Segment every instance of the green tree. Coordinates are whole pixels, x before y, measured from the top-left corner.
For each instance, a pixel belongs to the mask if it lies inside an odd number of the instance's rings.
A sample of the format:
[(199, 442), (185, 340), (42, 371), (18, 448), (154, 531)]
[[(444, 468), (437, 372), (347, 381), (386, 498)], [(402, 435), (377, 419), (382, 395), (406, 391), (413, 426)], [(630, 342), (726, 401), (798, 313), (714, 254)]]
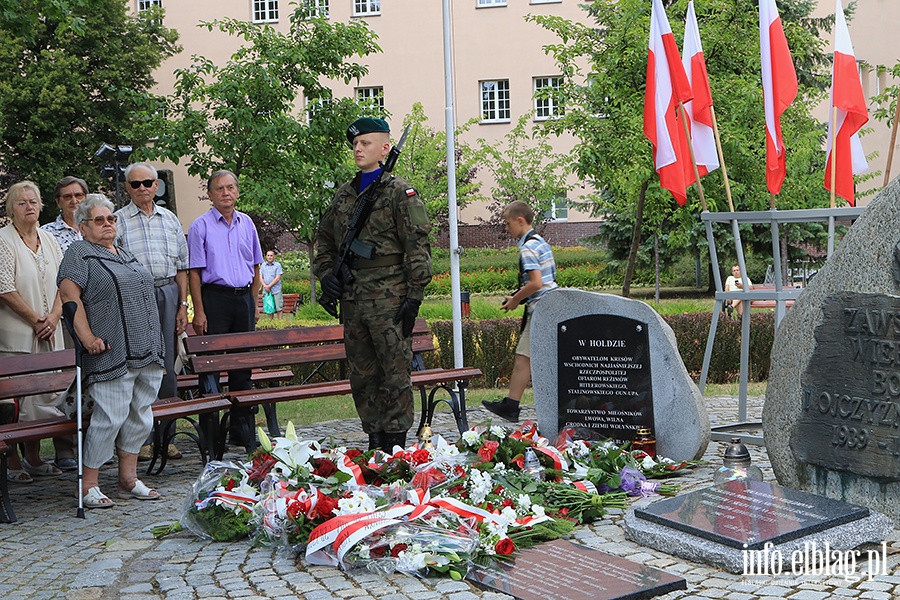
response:
[[(491, 144), (482, 139), (478, 140), (480, 158), (496, 182), (488, 208), (490, 216), (486, 219), (478, 219), (483, 223), (503, 231), (503, 210), (511, 201), (520, 200), (530, 205), (538, 217), (553, 208), (554, 202), (565, 197), (572, 186), (566, 180), (569, 170), (570, 156), (554, 152), (549, 140), (550, 129), (540, 126), (529, 127), (531, 113), (526, 113), (519, 118), (515, 127), (499, 142)], [(537, 229), (541, 223), (536, 223)]]
[[(146, 156), (178, 161), (187, 156), (189, 174), (204, 177), (218, 169), (229, 168), (241, 177), (241, 208), (273, 222), (314, 251), (315, 230), (320, 217), (330, 201), (335, 184), (348, 179), (353, 171), (345, 140), (345, 127), (366, 109), (350, 99), (333, 100), (325, 80), (358, 81), (367, 71), (367, 67), (351, 59), (379, 51), (374, 33), (361, 21), (340, 24), (321, 17), (310, 17), (308, 7), (302, 4), (291, 14), (289, 32), (282, 34), (270, 26), (229, 19), (204, 24), (205, 28), (244, 38), (245, 43), (222, 67), (198, 55), (190, 67), (176, 71), (175, 92), (167, 98), (166, 116), (149, 120), (145, 129), (158, 131), (158, 140), (153, 147), (141, 150)], [(311, 276), (311, 297), (315, 298), (315, 282)]]
[(0, 30), (7, 34), (17, 35), (23, 37), (30, 43), (35, 41), (37, 32), (48, 22), (57, 28), (70, 28), (78, 34), (83, 34), (85, 25), (84, 18), (79, 13), (88, 6), (90, 0), (4, 0), (0, 5)]
[[(446, 133), (442, 130), (434, 130), (426, 125), (427, 119), (422, 104), (417, 101), (403, 121), (403, 127), (410, 126), (410, 132), (395, 170), (398, 175), (410, 183), (417, 191), (425, 203), (432, 221), (438, 224), (437, 230), (447, 231), (449, 217), (446, 148)], [(480, 185), (475, 178), (478, 167), (478, 156), (471, 148), (460, 140), (460, 136), (468, 130), (474, 120), (456, 128), (455, 156), (457, 205), (461, 209), (471, 202), (482, 200), (479, 193)]]
[[(36, 182), (45, 195), (63, 175), (78, 175), (94, 186), (101, 182), (94, 153), (101, 143), (139, 143), (143, 140), (127, 138), (123, 133), (136, 118), (156, 107), (156, 100), (147, 92), (155, 83), (152, 75), (163, 59), (177, 52), (177, 33), (162, 26), (159, 11), (146, 11), (136, 17), (128, 15), (122, 0), (95, 0), (89, 3), (68, 3), (69, 21), (56, 20), (56, 12), (30, 14), (31, 21), (10, 21), (5, 12), (0, 20), (0, 169), (13, 179), (28, 178)], [(61, 10), (65, 3), (55, 2), (44, 6)], [(80, 30), (68, 25), (76, 20), (84, 23)], [(56, 210), (51, 201), (45, 219)], [(21, 6), (36, 4), (24, 1)]]
[[(688, 217), (700, 209), (696, 192), (691, 190), (687, 207), (679, 209), (669, 193), (661, 188), (654, 170), (651, 145), (643, 135), (643, 113), (651, 4), (643, 0), (596, 0), (585, 7), (592, 23), (577, 23), (550, 16), (528, 17), (559, 36), (560, 41), (545, 48), (556, 60), (564, 76), (565, 116), (547, 123), (556, 132), (571, 132), (580, 140), (573, 153), (575, 172), (592, 183), (600, 193), (586, 197), (583, 207), (598, 216), (610, 212), (632, 215), (634, 225), (630, 256), (623, 283), (623, 293), (628, 296), (644, 220), (658, 227), (678, 213), (674, 221), (687, 225), (696, 219)], [(710, 0), (696, 7), (734, 202), (737, 209), (757, 210), (769, 207), (764, 171), (765, 135), (756, 3)], [(787, 151), (787, 176), (778, 203), (778, 208), (804, 208), (828, 205), (828, 194), (823, 190), (824, 154), (822, 145), (825, 128), (810, 115), (813, 108), (825, 97), (829, 59), (820, 32), (830, 29), (834, 17), (817, 19), (809, 17), (816, 4), (811, 0), (785, 0), (779, 3), (781, 17), (797, 70), (800, 90), (797, 99), (783, 115), (782, 124)], [(727, 210), (726, 196), (719, 171), (702, 179), (709, 210)], [(680, 44), (687, 0), (665, 1), (671, 25)], [(669, 248), (686, 247), (694, 228), (682, 226), (668, 237)]]

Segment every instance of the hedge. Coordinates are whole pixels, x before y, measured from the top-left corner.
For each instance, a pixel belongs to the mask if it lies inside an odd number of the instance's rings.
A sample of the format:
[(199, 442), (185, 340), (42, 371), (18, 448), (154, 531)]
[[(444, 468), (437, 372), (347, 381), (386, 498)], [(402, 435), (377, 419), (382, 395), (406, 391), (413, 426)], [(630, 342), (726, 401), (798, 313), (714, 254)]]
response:
[[(466, 365), (480, 368), (484, 374), (484, 379), (473, 381), (473, 386), (506, 387), (513, 366), (515, 346), (518, 340), (520, 319), (513, 318), (464, 321), (462, 325), (463, 349)], [(699, 381), (711, 319), (710, 312), (663, 316), (675, 333), (678, 349), (688, 371), (695, 381)], [(727, 317), (723, 313), (718, 323), (707, 383), (725, 383), (738, 381), (740, 362), (740, 320)], [(774, 339), (774, 312), (751, 313), (749, 380), (764, 381), (768, 378), (771, 350)], [(437, 351), (426, 357), (426, 364), (430, 367), (453, 368), (453, 351), (452, 320), (433, 321), (430, 326), (437, 343)]]

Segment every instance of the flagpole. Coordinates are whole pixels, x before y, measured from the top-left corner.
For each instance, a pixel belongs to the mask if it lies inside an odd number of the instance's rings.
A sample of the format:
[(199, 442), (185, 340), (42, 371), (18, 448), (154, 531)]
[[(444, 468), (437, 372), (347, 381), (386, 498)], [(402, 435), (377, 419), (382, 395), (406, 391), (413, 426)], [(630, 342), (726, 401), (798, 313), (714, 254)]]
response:
[(830, 208), (835, 208), (836, 206), (835, 194), (836, 182), (836, 136), (837, 106), (832, 106), (831, 123), (832, 123), (831, 130), (831, 178), (830, 185), (831, 189), (830, 200)]
[(710, 106), (709, 108), (713, 127), (714, 136), (718, 153), (729, 209), (730, 212), (734, 212), (735, 208), (732, 199), (731, 189), (724, 158), (717, 121), (715, 114), (714, 107)]
[(701, 203), (701, 210), (706, 212), (707, 208), (699, 171), (694, 153), (693, 145), (684, 105), (683, 103), (679, 101), (678, 106), (679, 111), (685, 132), (691, 159), (691, 163), (694, 171), (697, 187)]
[(897, 104), (892, 129), (890, 144), (886, 161), (884, 181), (883, 182), (883, 187), (886, 187), (890, 181), (891, 166), (895, 147), (898, 129), (898, 121), (900, 121), (900, 90), (898, 92)]

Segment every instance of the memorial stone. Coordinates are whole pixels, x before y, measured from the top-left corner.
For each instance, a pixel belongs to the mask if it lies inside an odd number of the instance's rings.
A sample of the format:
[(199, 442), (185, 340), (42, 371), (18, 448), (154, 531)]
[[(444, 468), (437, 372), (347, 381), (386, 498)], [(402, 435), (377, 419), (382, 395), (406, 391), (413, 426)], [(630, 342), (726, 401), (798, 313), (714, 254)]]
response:
[(687, 588), (685, 579), (648, 566), (611, 555), (566, 540), (557, 540), (517, 552), (514, 563), (488, 567), (475, 565), (466, 577), (481, 587), (507, 594), (519, 600), (624, 600), (648, 598)]
[(795, 555), (813, 548), (828, 548), (836, 552), (848, 552), (864, 543), (880, 541), (893, 530), (893, 523), (887, 516), (871, 511), (867, 508), (756, 480), (746, 479), (729, 481), (710, 487), (655, 502), (644, 508), (635, 508), (626, 515), (624, 526), (627, 537), (636, 542), (689, 559), (713, 565), (734, 573), (748, 574), (748, 565), (755, 565), (762, 556), (776, 555), (789, 564)]
[(702, 457), (710, 439), (710, 425), (702, 396), (690, 377), (678, 352), (673, 331), (657, 312), (645, 303), (613, 295), (570, 289), (558, 289), (546, 295), (538, 302), (531, 323), (531, 356), (532, 382), (539, 425), (542, 435), (553, 440), (562, 427), (573, 426), (580, 437), (591, 439), (606, 437), (622, 442), (631, 440), (639, 426), (650, 427), (656, 438), (658, 453), (674, 460), (690, 460)]
[(898, 402), (900, 366), (896, 351), (900, 337), (900, 288), (892, 273), (894, 247), (900, 236), (900, 183), (896, 180), (879, 193), (849, 230), (826, 263), (787, 312), (776, 333), (763, 416), (763, 429), (768, 454), (777, 479), (782, 485), (868, 507), (885, 514), (900, 525), (900, 470), (896, 465), (900, 447), (900, 406)]

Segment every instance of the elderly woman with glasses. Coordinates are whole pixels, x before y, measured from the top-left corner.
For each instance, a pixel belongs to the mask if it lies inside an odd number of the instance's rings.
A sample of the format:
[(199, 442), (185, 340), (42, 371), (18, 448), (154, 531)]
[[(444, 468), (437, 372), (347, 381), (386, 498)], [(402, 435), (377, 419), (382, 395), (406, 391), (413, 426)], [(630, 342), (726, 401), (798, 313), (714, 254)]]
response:
[[(0, 230), (0, 333), (0, 355), (25, 354), (63, 350), (63, 337), (59, 323), (62, 311), (56, 283), (57, 272), (62, 258), (60, 247), (52, 235), (38, 228), (38, 218), (43, 206), (37, 186), (28, 180), (11, 185), (6, 196), (6, 211), (12, 222)], [(59, 476), (63, 472), (55, 466), (41, 460), (39, 441), (24, 443), (24, 458), (20, 461), (16, 451), (10, 451), (8, 458), (8, 480), (15, 483), (31, 483), (33, 476)], [(0, 405), (0, 423), (32, 420), (63, 415), (56, 408), (58, 397), (51, 393), (20, 398), (19, 404), (7, 403)]]
[(54, 221), (41, 226), (43, 230), (48, 231), (54, 236), (64, 253), (72, 242), (83, 239), (79, 226), (75, 221), (74, 212), (80, 203), (88, 193), (87, 183), (82, 179), (72, 176), (66, 176), (57, 183), (54, 194), (60, 213)]
[(90, 426), (87, 431), (84, 449), (84, 471), (81, 494), (87, 508), (107, 508), (115, 503), (99, 490), (99, 468), (111, 457), (114, 446), (119, 459), (117, 497), (124, 499), (150, 500), (160, 498), (158, 491), (148, 488), (137, 476), (138, 453), (153, 424), (151, 407), (162, 379), (164, 347), (154, 295), (152, 275), (126, 250), (115, 244), (117, 233), (113, 204), (104, 196), (90, 193), (74, 212), (85, 239), (71, 244), (63, 259), (57, 279), (63, 302), (73, 301), (78, 305), (74, 320), (75, 330), (86, 351), (82, 368), (87, 394), (94, 403)]

